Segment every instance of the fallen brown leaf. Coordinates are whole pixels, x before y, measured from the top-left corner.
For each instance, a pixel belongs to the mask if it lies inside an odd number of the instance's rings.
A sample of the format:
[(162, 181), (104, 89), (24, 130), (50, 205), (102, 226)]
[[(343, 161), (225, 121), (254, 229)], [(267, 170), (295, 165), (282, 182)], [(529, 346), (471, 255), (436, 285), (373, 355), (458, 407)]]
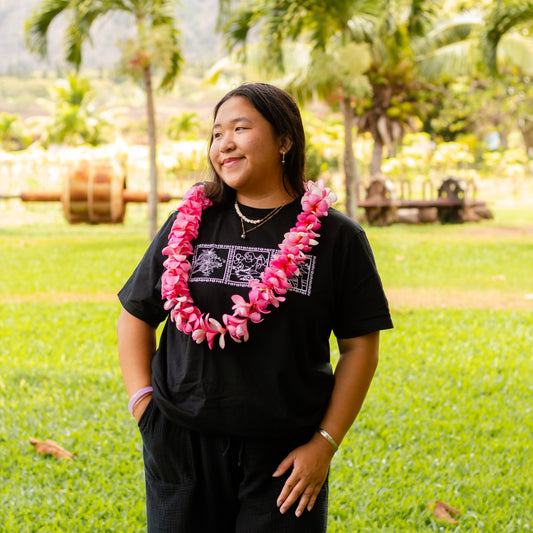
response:
[(432, 512), (435, 518), (453, 524), (458, 524), (458, 521), (454, 519), (454, 516), (460, 515), (462, 513), (460, 511), (452, 507), (446, 503), (437, 500), (434, 502), (427, 503), (428, 507), (432, 508)]
[(51, 455), (59, 459), (73, 459), (75, 455), (58, 445), (55, 441), (48, 439), (43, 442), (36, 440), (38, 439), (30, 438), (30, 443), (35, 446), (35, 451), (42, 454)]

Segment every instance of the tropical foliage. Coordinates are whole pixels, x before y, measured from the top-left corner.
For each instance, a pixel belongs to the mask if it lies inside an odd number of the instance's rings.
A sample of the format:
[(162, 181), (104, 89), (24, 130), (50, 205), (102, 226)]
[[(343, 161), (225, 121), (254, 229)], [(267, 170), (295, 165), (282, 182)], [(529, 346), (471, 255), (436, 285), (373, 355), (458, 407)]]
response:
[(482, 78), (474, 79), (463, 77), (445, 85), (446, 98), (442, 99), (435, 107), (438, 112), (428, 114), (424, 120), (423, 130), (431, 134), (436, 141), (453, 141), (469, 135), (475, 138), (479, 149), (483, 150), (483, 145), (491, 135), (498, 135), (495, 147), (508, 148), (509, 144), (508, 137), (514, 130), (521, 133), (526, 154), (533, 154), (533, 116), (531, 112), (533, 108), (533, 89), (530, 83), (530, 76), (509, 74), (493, 78)]
[[(513, 132), (520, 131), (528, 157), (533, 153), (532, 72), (531, 0), (483, 0), (407, 1), (336, 0), (326, 3), (313, 0), (221, 0), (220, 28), (232, 52), (212, 68), (207, 77), (225, 87), (247, 80), (267, 79), (290, 90), (302, 103), (312, 102), (315, 111), (317, 101), (326, 102), (334, 112), (342, 111), (342, 157), (331, 158), (319, 131), (305, 123), (309, 134), (308, 167), (312, 177), (334, 167), (339, 159), (344, 166), (347, 213), (353, 216), (362, 175), (377, 176), (383, 169), (383, 157), (389, 160), (399, 153), (406, 133), (417, 129), (428, 133), (434, 142), (465, 142), (478, 162), (488, 160), (486, 147), (505, 149)], [(64, 0), (43, 1), (28, 23), (28, 41), (33, 49), (46, 54), (46, 40), (50, 24), (62, 13), (67, 14), (66, 57), (75, 64), (81, 60), (82, 43), (90, 41), (92, 22), (123, 9), (135, 23), (136, 37), (123, 43), (122, 70), (146, 90), (147, 117), (154, 116), (151, 73), (168, 88), (182, 64), (177, 31), (173, 23), (174, 3), (153, 0), (76, 2)], [(55, 126), (49, 130), (49, 138), (61, 142), (98, 142), (105, 130), (96, 124), (89, 91), (82, 104), (58, 104), (53, 113)], [(165, 129), (170, 140), (203, 135), (192, 113), (185, 112), (169, 120)], [(19, 140), (3, 141), (4, 148), (17, 148), (26, 146), (20, 134), (22, 122), (4, 119), (4, 139), (16, 135)], [(155, 119), (147, 122), (150, 140), (151, 183), (155, 172)], [(363, 139), (372, 138), (373, 150), (355, 155), (354, 131)], [(78, 129), (81, 133), (68, 136), (67, 130)], [(136, 119), (136, 129), (145, 123)]]
[(94, 97), (94, 92), (91, 87), (90, 82), (87, 78), (69, 75), (65, 83), (58, 83), (53, 89), (55, 103), (51, 122), (48, 126), (46, 136), (43, 140), (43, 144), (58, 143), (98, 145), (106, 140), (105, 131), (109, 125), (93, 111), (91, 103)]
[[(427, 132), (445, 134), (446, 123), (450, 125), (449, 137), (471, 128), (476, 122), (476, 108), (480, 109), (479, 90), (493, 83), (485, 75), (494, 71), (497, 63), (502, 74), (504, 64), (508, 83), (527, 83), (533, 48), (533, 41), (525, 24), (532, 19), (533, 2), (525, 0), (513, 0), (498, 3), (482, 2), (467, 10), (455, 3), (450, 15), (441, 9), (443, 3), (430, 0), (372, 2), (341, 0), (326, 3), (310, 1), (256, 0), (252, 3), (221, 0), (224, 23), (222, 27), (230, 47), (250, 41), (251, 29), (258, 29), (260, 38), (270, 52), (264, 56), (279, 69), (285, 63), (284, 43), (298, 39), (307, 42), (311, 51), (302, 74), (285, 80), (285, 87), (302, 96), (307, 88), (308, 96), (329, 96), (329, 101), (340, 102), (345, 118), (345, 169), (348, 205), (346, 212), (350, 213), (350, 190), (358, 180), (354, 167), (351, 128), (356, 125), (359, 133), (369, 132), (375, 142), (369, 173), (373, 176), (380, 174), (384, 148), (392, 155), (406, 132), (424, 127)], [(506, 99), (506, 109), (494, 112), (490, 121), (503, 138), (509, 127), (503, 123), (507, 111), (519, 112), (518, 127), (522, 130), (528, 150), (531, 137), (531, 119), (526, 110), (530, 99), (527, 91), (519, 91), (520, 98)], [(464, 76), (462, 83), (468, 85), (473, 114), (466, 103), (456, 110), (445, 101), (455, 94), (458, 76)], [(365, 66), (363, 52), (349, 52), (351, 46), (363, 44), (369, 48), (370, 60)], [(350, 72), (343, 65), (359, 65), (360, 71)], [(361, 81), (361, 74), (365, 75), (366, 83)], [(236, 5), (233, 13), (227, 8)]]
[(176, 115), (169, 118), (166, 125), (166, 134), (169, 139), (175, 141), (186, 139), (190, 140), (198, 138), (198, 134), (201, 127), (197, 112), (183, 112), (179, 115)]
[(274, 48), (271, 57), (283, 62), (281, 42), (302, 37), (311, 43), (312, 49), (310, 65), (303, 74), (286, 84), (287, 88), (301, 95), (305, 86), (311, 95), (316, 93), (340, 103), (344, 118), (345, 142), (344, 160), (347, 204), (347, 213), (353, 216), (358, 188), (358, 179), (352, 146), (352, 128), (357, 125), (359, 133), (370, 132), (375, 142), (370, 172), (372, 176), (380, 173), (384, 146), (393, 154), (395, 145), (400, 142), (406, 130), (413, 127), (413, 118), (428, 113), (428, 103), (437, 97), (435, 88), (417, 77), (416, 59), (411, 41), (425, 32), (435, 14), (434, 2), (373, 2), (340, 0), (328, 3), (327, 7), (321, 2), (286, 2), (258, 0), (253, 8), (238, 11), (224, 26), (228, 33), (228, 43), (245, 42), (253, 25), (261, 25), (265, 41)]
[(386, 2), (384, 14), (376, 21), (371, 42), (372, 63), (367, 73), (368, 79), (372, 89), (370, 98), (356, 103), (355, 120), (360, 132), (368, 131), (372, 136), (374, 143), (370, 172), (372, 177), (380, 174), (384, 147), (389, 148), (389, 154), (393, 155), (395, 146), (401, 142), (405, 132), (417, 128), (412, 119), (423, 117), (428, 111), (428, 107), (438, 95), (438, 88), (427, 83), (419, 76), (413, 42), (418, 37), (425, 34), (435, 17), (435, 3), (430, 1), (414, 1), (409, 3), (401, 2)]
[[(366, 33), (370, 20), (378, 14), (379, 4), (365, 0), (337, 1), (326, 4), (318, 1), (307, 2), (286, 0), (273, 1), (267, 0), (257, 0), (251, 4), (247, 2), (240, 2), (235, 11), (229, 12), (230, 0), (221, 0), (223, 28), (230, 47), (246, 43), (251, 30), (256, 26), (260, 26), (267, 50), (265, 65), (269, 71), (274, 66), (280, 71), (288, 70), (294, 73), (285, 80), (285, 87), (303, 99), (318, 95), (331, 101), (340, 102), (344, 120), (345, 151), (344, 162), (347, 214), (355, 216), (359, 177), (353, 151), (351, 100), (354, 88), (361, 94), (358, 83), (362, 73), (369, 67), (369, 55), (365, 47), (361, 46), (362, 36)], [(304, 52), (308, 57), (297, 69), (289, 69), (283, 44), (305, 36), (310, 44)]]
[(24, 128), (18, 116), (18, 115), (6, 112), (0, 112), (0, 148), (7, 150), (15, 150), (23, 148), (30, 144), (31, 140), (28, 135), (24, 133)]
[(441, 18), (426, 38), (417, 41), (416, 50), (424, 52), (419, 65), (421, 75), (439, 81), (443, 86), (445, 97), (438, 102), (435, 109), (424, 120), (424, 131), (435, 132), (449, 139), (467, 132), (483, 138), (487, 128), (498, 133), (503, 147), (507, 146), (507, 137), (511, 129), (518, 128), (522, 133), (526, 152), (531, 155), (533, 151), (533, 117), (530, 110), (533, 93), (530, 81), (533, 74), (533, 40), (531, 36), (531, 22), (533, 18), (533, 3), (529, 0), (510, 0), (505, 2), (487, 3)]
[(67, 61), (79, 68), (82, 62), (82, 51), (84, 42), (90, 41), (92, 23), (116, 11), (126, 13), (132, 18), (137, 31), (135, 38), (123, 42), (123, 68), (135, 78), (141, 80), (146, 94), (146, 106), (150, 147), (150, 177), (149, 212), (150, 226), (149, 233), (152, 238), (157, 231), (157, 212), (158, 196), (156, 154), (156, 131), (152, 77), (156, 68), (162, 71), (161, 88), (171, 88), (178, 74), (182, 61), (178, 30), (175, 24), (174, 15), (175, 6), (173, 0), (99, 0), (80, 2), (76, 0), (43, 0), (37, 7), (27, 22), (26, 31), (28, 45), (31, 50), (44, 56), (47, 52), (47, 35), (51, 24), (61, 14), (67, 12), (69, 18), (65, 40), (65, 56)]

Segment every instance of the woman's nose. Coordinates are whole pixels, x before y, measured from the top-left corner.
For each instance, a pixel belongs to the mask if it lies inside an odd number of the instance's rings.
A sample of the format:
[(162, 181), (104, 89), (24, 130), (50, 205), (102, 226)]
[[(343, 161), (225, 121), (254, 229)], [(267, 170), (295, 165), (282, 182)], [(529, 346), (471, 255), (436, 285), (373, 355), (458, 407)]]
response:
[(224, 135), (223, 135), (220, 141), (220, 151), (223, 152), (227, 152), (232, 150), (235, 148), (235, 144), (232, 136), (228, 134)]

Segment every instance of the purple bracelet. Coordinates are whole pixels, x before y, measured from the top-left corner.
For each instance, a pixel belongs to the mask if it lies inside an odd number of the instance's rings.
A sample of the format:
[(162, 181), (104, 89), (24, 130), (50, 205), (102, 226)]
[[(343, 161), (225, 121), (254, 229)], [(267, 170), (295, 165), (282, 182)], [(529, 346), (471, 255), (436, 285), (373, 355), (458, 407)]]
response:
[(153, 392), (153, 388), (152, 386), (148, 386), (143, 388), (142, 388), (132, 395), (133, 396), (129, 399), (128, 406), (128, 410), (133, 417), (133, 409), (138, 402), (139, 401), (145, 396), (148, 394)]

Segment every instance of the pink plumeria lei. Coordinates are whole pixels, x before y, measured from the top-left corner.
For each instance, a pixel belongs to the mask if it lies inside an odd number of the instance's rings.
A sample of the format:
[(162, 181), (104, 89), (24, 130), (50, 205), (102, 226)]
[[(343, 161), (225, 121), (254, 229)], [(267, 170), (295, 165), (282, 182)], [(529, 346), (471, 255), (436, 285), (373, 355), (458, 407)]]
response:
[(189, 273), (192, 267), (188, 259), (193, 252), (191, 241), (197, 237), (203, 210), (213, 204), (207, 196), (202, 184), (193, 187), (186, 193), (170, 232), (168, 246), (161, 252), (168, 257), (163, 263), (165, 270), (162, 276), (162, 298), (166, 300), (164, 308), (170, 311), (170, 317), (179, 331), (191, 335), (196, 344), (206, 340), (211, 350), (215, 339), (219, 335), (219, 346), (224, 349), (226, 332), (236, 343), (249, 340), (248, 322), (257, 323), (262, 321), (261, 315), (271, 312), (267, 308), (272, 305), (277, 308), (285, 299), (283, 296), (291, 286), (288, 280), (299, 275), (299, 266), (308, 258), (305, 254), (318, 244), (316, 239), (320, 236), (316, 232), (321, 226), (320, 218), (327, 215), (328, 209), (336, 200), (335, 194), (325, 187), (323, 179), (319, 179), (316, 183), (309, 181), (305, 183), (305, 192), (301, 200), (302, 211), (297, 218), (297, 223), (289, 232), (285, 233), (283, 242), (278, 245), (280, 253), (274, 255), (258, 280), (249, 281), (248, 301), (238, 294), (231, 296), (233, 315), (224, 314), (222, 318), (224, 327), (220, 322), (199, 310), (195, 305), (188, 288)]

